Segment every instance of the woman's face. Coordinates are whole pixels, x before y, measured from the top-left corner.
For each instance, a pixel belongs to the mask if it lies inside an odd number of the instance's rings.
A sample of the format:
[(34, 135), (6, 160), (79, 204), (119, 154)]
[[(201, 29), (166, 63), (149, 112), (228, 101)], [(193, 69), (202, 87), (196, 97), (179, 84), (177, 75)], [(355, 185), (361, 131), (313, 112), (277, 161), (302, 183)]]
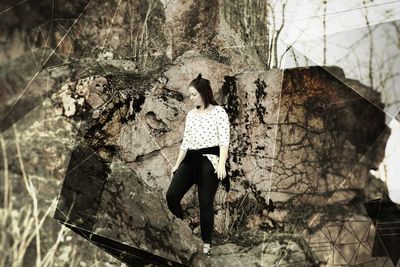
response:
[(204, 106), (204, 104), (200, 94), (193, 86), (191, 86), (188, 88), (191, 102), (193, 103), (195, 107), (200, 106)]

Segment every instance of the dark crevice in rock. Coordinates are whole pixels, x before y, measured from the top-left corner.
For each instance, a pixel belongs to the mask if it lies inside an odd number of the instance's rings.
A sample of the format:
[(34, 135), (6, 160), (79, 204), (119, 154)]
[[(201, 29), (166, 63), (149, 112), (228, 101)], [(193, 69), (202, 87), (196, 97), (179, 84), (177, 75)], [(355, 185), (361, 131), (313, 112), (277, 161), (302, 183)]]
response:
[(257, 115), (259, 119), (259, 122), (263, 124), (267, 124), (266, 123), (264, 120), (264, 116), (268, 113), (266, 109), (260, 102), (264, 100), (264, 99), (267, 95), (267, 91), (266, 90), (268, 87), (268, 85), (266, 85), (265, 81), (258, 79), (254, 82), (256, 84), (257, 88), (255, 92), (256, 94), (256, 103), (255, 103)]
[(157, 96), (158, 98), (163, 100), (165, 102), (170, 101), (170, 99), (175, 99), (180, 102), (182, 102), (184, 101), (184, 97), (182, 94), (182, 93), (168, 89), (164, 87), (163, 86), (162, 93)]
[(222, 96), (227, 99), (226, 100), (224, 107), (229, 116), (230, 123), (233, 124), (237, 119), (239, 115), (239, 98), (237, 94), (236, 77), (232, 76), (225, 76), (224, 79), (224, 83), (221, 90)]
[(162, 133), (169, 132), (170, 130), (166, 124), (160, 119), (157, 116), (153, 111), (152, 111), (145, 113), (145, 119), (147, 124), (150, 128), (158, 133)]

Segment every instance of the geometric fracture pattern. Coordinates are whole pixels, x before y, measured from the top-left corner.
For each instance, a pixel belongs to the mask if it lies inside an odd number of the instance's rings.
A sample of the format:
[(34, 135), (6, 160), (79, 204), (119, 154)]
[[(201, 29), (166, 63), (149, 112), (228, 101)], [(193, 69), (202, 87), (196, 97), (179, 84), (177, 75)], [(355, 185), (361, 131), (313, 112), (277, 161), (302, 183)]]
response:
[[(391, 202), (391, 209), (386, 208), (386, 216), (381, 213), (385, 210), (379, 199), (362, 204), (361, 200), (355, 199), (351, 195), (341, 190), (341, 186), (335, 188), (331, 198), (327, 201), (327, 205), (320, 214), (318, 214), (312, 218), (303, 234), (303, 241), (313, 259), (329, 266), (396, 266), (399, 253), (395, 242), (398, 241), (394, 223), (399, 220), (400, 214), (395, 212), (396, 208)], [(362, 164), (363, 159), (361, 159), (349, 174), (347, 178), (342, 181), (342, 185), (346, 184), (350, 178), (351, 174), (357, 170), (357, 166)], [(382, 219), (378, 225), (376, 221), (380, 214)], [(385, 136), (386, 129), (380, 136)], [(385, 236), (385, 244), (381, 236)], [(382, 142), (377, 138), (376, 143)], [(366, 155), (372, 152), (370, 150)]]
[[(372, 246), (371, 241), (371, 222), (366, 218), (360, 218), (358, 219), (354, 215), (342, 220), (333, 221), (335, 220), (316, 220), (309, 226), (320, 228), (313, 233), (304, 237), (310, 251), (315, 258), (319, 259), (323, 256), (326, 263), (333, 266), (337, 266), (358, 265), (376, 262), (376, 258), (371, 257)], [(321, 226), (317, 227), (319, 223)]]
[[(154, 264), (158, 266), (180, 266), (182, 264), (136, 247), (121, 241), (121, 238), (112, 237), (107, 234), (98, 234), (100, 230), (97, 224), (103, 220), (101, 217), (103, 206), (106, 201), (105, 187), (109, 187), (107, 183), (110, 163), (101, 158), (98, 153), (91, 148), (79, 143), (72, 153), (60, 193), (60, 197), (54, 217), (58, 221), (92, 243), (96, 245), (130, 266), (136, 266), (148, 264)], [(114, 214), (108, 214), (111, 216), (118, 216), (114, 208)], [(116, 227), (122, 234), (122, 229)], [(117, 179), (114, 175), (113, 179)]]
[(385, 192), (381, 199), (372, 200), (365, 203), (363, 203), (376, 229), (376, 233), (373, 244), (372, 251), (372, 256), (380, 257), (385, 256), (389, 256), (394, 266), (397, 266), (400, 258), (400, 252), (398, 248), (400, 240), (400, 210), (398, 206), (390, 200), (389, 196)]
[[(343, 179), (339, 181), (328, 179), (333, 194), (331, 198), (327, 201), (327, 205), (320, 214), (314, 217), (308, 225), (303, 234), (302, 241), (313, 259), (317, 262), (323, 263), (329, 266), (396, 266), (399, 253), (395, 244), (393, 241), (397, 240), (393, 232), (388, 233), (388, 226), (386, 227), (386, 235), (382, 234), (387, 238), (385, 249), (379, 248), (382, 238), (380, 232), (385, 232), (385, 230), (377, 228), (377, 224), (373, 220), (363, 209), (359, 200), (354, 200), (352, 196), (341, 192), (341, 186), (336, 185), (350, 183), (350, 180), (355, 181), (350, 177), (357, 173), (358, 167), (363, 165), (363, 160), (373, 154), (374, 147), (382, 145), (381, 138), (385, 142), (387, 134), (390, 129), (380, 128), (380, 132), (376, 132), (373, 140), (366, 149), (362, 158), (355, 158), (353, 162), (347, 160), (347, 163), (350, 168), (345, 171)], [(346, 103), (350, 106), (356, 103), (355, 98), (359, 101), (367, 103), (366, 108), (372, 112), (367, 117), (371, 118), (375, 115), (384, 113), (382, 109), (375, 106), (375, 104), (361, 97), (357, 96), (357, 92), (354, 98), (350, 97), (346, 100), (339, 101), (336, 103)], [(320, 177), (314, 180), (310, 185), (311, 190), (306, 193), (317, 193), (320, 187), (313, 186), (315, 183), (320, 184), (324, 180)], [(400, 214), (392, 212), (392, 220), (399, 220)], [(344, 80), (343, 85), (352, 92), (355, 92)], [(380, 227), (383, 227), (389, 223), (388, 221), (381, 222)], [(354, 203), (350, 206), (341, 204), (342, 201), (350, 203)], [(337, 207), (328, 204), (337, 202)], [(330, 68), (324, 68), (327, 72), (331, 73)], [(375, 217), (377, 217), (379, 212), (375, 210)], [(284, 86), (283, 92), (288, 89)], [(286, 117), (285, 113), (280, 116)], [(302, 145), (307, 144), (307, 142), (303, 142)], [(341, 126), (336, 128), (344, 129)], [(340, 88), (336, 84), (335, 88)], [(304, 86), (299, 86), (299, 88), (304, 88)], [(331, 94), (335, 90), (330, 90)], [(285, 99), (284, 92), (282, 98)], [(302, 228), (297, 228), (298, 232)], [(306, 181), (303, 177), (302, 182)], [(334, 73), (332, 76), (337, 77)], [(328, 108), (323, 111), (327, 112)], [(360, 117), (364, 116), (359, 113)], [(310, 201), (309, 197), (306, 201)], [(392, 261), (394, 265), (390, 265)]]
[[(147, 20), (153, 14), (152, 3), (159, 2), (159, 7), (173, 1), (142, 1), (149, 10), (136, 10), (126, 1), (107, 1), (105, 6), (94, 1), (81, 1), (82, 5), (64, 4), (56, 0), (38, 2), (5, 0), (1, 5), (1, 24), (15, 28), (12, 36), (3, 35), (3, 28), (0, 29), (0, 44), (2, 48), (9, 42), (15, 45), (0, 51), (0, 126), (1, 162), (0, 187), (2, 203), (0, 221), (0, 242), (4, 245), (0, 253), (0, 263), (12, 266), (57, 266), (52, 260), (56, 256), (66, 261), (65, 265), (85, 266), (84, 258), (88, 252), (88, 243), (79, 244), (79, 251), (67, 244), (71, 237), (63, 230), (57, 233), (53, 221), (45, 218), (55, 209), (54, 218), (83, 238), (127, 264), (134, 266), (149, 264), (174, 267), (180, 263), (162, 257), (156, 248), (143, 246), (144, 240), (157, 240), (156, 245), (164, 246), (162, 237), (178, 232), (183, 235), (188, 233), (166, 227), (161, 219), (162, 207), (147, 206), (154, 196), (148, 188), (137, 182), (135, 175), (128, 171), (113, 172), (114, 160), (104, 160), (105, 151), (110, 148), (109, 144), (101, 144), (95, 148), (85, 145), (78, 137), (68, 151), (60, 149), (76, 130), (72, 124), (49, 124), (57, 116), (47, 114), (38, 119), (33, 116), (44, 100), (73, 75), (62, 70), (74, 59), (71, 55), (76, 45), (88, 46), (92, 57), (97, 57), (100, 48), (116, 48), (124, 42), (118, 38), (118, 23), (133, 25), (138, 14)], [(365, 1), (360, 5), (341, 0), (330, 10), (326, 0), (322, 2), (315, 14), (302, 11), (311, 9), (308, 1), (293, 1), (293, 7), (286, 1), (280, 1), (291, 8), (286, 12), (275, 12), (272, 25), (286, 15), (285, 21), (298, 30), (293, 37), (308, 37), (295, 43), (292, 39), (283, 49), (277, 43), (282, 29), (269, 29), (273, 34), (260, 40), (270, 42), (271, 52), (262, 54), (273, 67), (282, 67), (279, 63), (280, 54), (294, 54), (293, 64), (287, 68), (313, 65), (313, 61), (339, 80), (341, 76), (325, 65), (339, 65), (345, 73), (380, 92), (387, 107), (379, 106), (380, 100), (360, 90), (360, 84), (348, 79), (334, 82), (345, 83), (348, 89), (354, 91), (356, 97), (339, 99), (343, 102), (346, 110), (356, 101), (363, 102), (368, 101), (371, 105), (355, 114), (355, 121), (372, 110), (378, 109), (389, 118), (399, 119), (398, 68), (398, 45), (399, 21), (388, 16), (392, 13), (400, 15), (398, 1)], [(398, 266), (400, 254), (398, 248), (400, 214), (396, 205), (384, 194), (381, 199), (365, 202), (344, 196), (345, 203), (352, 202), (353, 206), (328, 203), (321, 214), (308, 222), (308, 229), (301, 235), (302, 243), (310, 257), (330, 266)], [(152, 41), (147, 34), (151, 24), (158, 21), (149, 19), (150, 23), (139, 27), (141, 34), (134, 36), (133, 29), (122, 31), (120, 37), (129, 36), (131, 44), (123, 44), (128, 51), (135, 50), (135, 59), (139, 57), (145, 45)], [(319, 131), (320, 124), (317, 117), (340, 102), (325, 102), (334, 91), (326, 90), (325, 96), (307, 105), (313, 112), (309, 118), (314, 132)], [(295, 181), (297, 185), (307, 182), (307, 193), (319, 194), (322, 185), (332, 190), (332, 180), (306, 177)], [(128, 215), (136, 203), (138, 208), (155, 219), (149, 222), (134, 214), (125, 218), (115, 211), (117, 206)], [(246, 36), (257, 30), (251, 25), (259, 16), (245, 12), (244, 21)], [(53, 179), (61, 174), (65, 173), (58, 204), (50, 200), (51, 188), (60, 188), (62, 181)], [(79, 24), (89, 9), (97, 9), (100, 15), (90, 19), (93, 24)], [(235, 258), (233, 265), (246, 266), (245, 253), (230, 252)], [(33, 138), (37, 124), (40, 129), (38, 136), (49, 142), (54, 140), (53, 146), (43, 146)], [(338, 33), (308, 36), (316, 30), (335, 28)], [(26, 31), (12, 24), (18, 16), (25, 17)], [(127, 225), (145, 234), (136, 238), (126, 238), (130, 230)], [(174, 15), (158, 10), (163, 15), (161, 21), (175, 21)], [(343, 122), (346, 116), (329, 116), (329, 123)], [(288, 11), (301, 14), (300, 18), (289, 21)], [(380, 13), (370, 11), (379, 6), (385, 7), (383, 20)], [(308, 24), (314, 28), (310, 31), (303, 27), (306, 19), (317, 19)], [(28, 4), (39, 7), (32, 13), (22, 8)], [(257, 248), (257, 256), (263, 258), (264, 243)], [(368, 44), (355, 52), (352, 42), (358, 44)], [(341, 186), (329, 192), (335, 196), (340, 195)], [(317, 159), (322, 162), (330, 156), (329, 151)], [(355, 166), (359, 161), (356, 155), (348, 165)], [(356, 16), (341, 17), (358, 10), (362, 12)], [(211, 55), (225, 62), (225, 58), (212, 51)], [(203, 24), (195, 22), (193, 31), (201, 29)], [(343, 169), (344, 183), (351, 169)], [(116, 82), (112, 94), (117, 95), (120, 88)], [(278, 6), (279, 1), (270, 1), (270, 8)], [(167, 251), (166, 256), (177, 256), (176, 251)], [(9, 51), (21, 57), (15, 58), (6, 56)], [(265, 255), (265, 266), (273, 266)], [(369, 129), (370, 125), (366, 123), (358, 129)], [(370, 141), (374, 142), (381, 132), (377, 132)], [(167, 49), (176, 49), (172, 40)], [(26, 204), (19, 196), (30, 197)], [(41, 16), (47, 20), (33, 20), (35, 16)], [(45, 155), (45, 159), (36, 156), (37, 151)], [(67, 102), (77, 96), (72, 95), (63, 100)], [(293, 195), (301, 195), (305, 192), (291, 191)], [(363, 27), (353, 22), (361, 19)], [(346, 26), (340, 28), (341, 21), (346, 21)], [(158, 230), (154, 233), (148, 231), (151, 227)], [(122, 12), (126, 22), (117, 15)], [(53, 168), (54, 161), (62, 167)], [(27, 145), (22, 150), (19, 146), (23, 143)], [(101, 42), (97, 42), (96, 36), (101, 36)], [(17, 45), (26, 42), (26, 48)], [(387, 28), (382, 32), (380, 23)], [(225, 266), (224, 255), (220, 263)], [(258, 91), (257, 97), (264, 96)], [(290, 178), (294, 173), (286, 173)], [(53, 7), (47, 10), (42, 6)], [(120, 59), (117, 52), (115, 60)]]
[[(383, 99), (395, 98), (399, 92), (397, 84), (400, 77), (394, 71), (399, 65), (398, 48), (393, 48), (386, 37), (392, 26), (398, 27), (400, 21), (392, 21), (388, 20), (383, 23), (367, 27), (363, 26), (346, 29), (330, 35), (326, 34), (311, 38), (307, 37), (305, 42), (300, 42), (289, 47), (294, 57), (287, 56), (286, 64), (291, 67), (306, 64), (316, 65), (320, 66), (337, 78), (357, 94), (366, 100), (386, 114), (387, 120), (399, 119), (398, 114), (400, 107), (397, 103), (389, 101), (387, 107), (379, 106), (375, 98), (359, 89), (361, 85), (354, 81), (344, 79), (325, 65), (338, 65), (342, 66), (346, 74), (355, 75), (380, 92)], [(400, 214), (397, 206), (384, 194), (382, 198), (364, 203), (359, 200), (352, 200), (354, 207), (348, 211), (346, 207), (342, 206), (345, 211), (337, 212), (343, 216), (329, 216), (331, 206), (326, 208), (309, 223), (304, 235), (304, 241), (314, 257), (324, 262), (329, 266), (397, 266), (400, 253), (398, 249), (399, 226)], [(366, 41), (367, 31), (375, 37), (373, 46)], [(353, 50), (356, 43), (365, 46), (364, 50), (357, 51)], [(353, 60), (360, 57), (356, 53), (364, 53), (365, 57), (359, 61)], [(349, 179), (354, 170), (349, 171), (348, 176), (343, 182)], [(337, 191), (333, 196), (342, 194), (339, 186)], [(381, 64), (380, 61), (391, 62), (390, 64)], [(369, 66), (369, 71), (360, 71)], [(328, 52), (324, 53), (324, 48), (328, 47)], [(318, 16), (309, 20), (318, 20)], [(369, 76), (362, 76), (369, 72)], [(398, 180), (398, 176), (391, 178)], [(347, 200), (351, 202), (351, 195)], [(331, 20), (336, 20), (332, 15)], [(307, 47), (313, 47), (309, 51)], [(307, 62), (299, 62), (303, 59)], [(377, 218), (382, 218), (379, 222)]]
[(115, 257), (120, 261), (130, 266), (186, 266), (181, 264), (157, 255), (145, 251), (123, 243), (114, 239), (111, 239), (101, 235), (99, 235), (81, 228), (76, 227), (75, 224), (67, 224), (61, 221), (60, 222), (64, 225), (91, 243), (102, 249), (111, 255)]
[[(397, 266), (398, 260), (400, 255), (398, 250), (399, 232), (399, 223), (400, 213), (398, 207), (390, 199), (385, 192), (381, 198), (366, 202), (362, 204), (359, 200), (352, 200), (350, 210), (348, 205), (344, 206), (339, 204), (335, 207), (331, 207), (324, 210), (324, 215), (320, 215), (313, 218), (303, 236), (304, 240), (311, 254), (317, 259), (321, 260), (331, 266), (350, 266), (362, 264), (362, 266)], [(332, 197), (336, 199), (339, 203), (344, 200), (351, 201), (351, 196), (338, 190)], [(338, 214), (342, 214), (343, 217), (338, 218)]]
[[(17, 58), (12, 61), (8, 58), (3, 59), (15, 63), (13, 64), (6, 64), (2, 69), (2, 75), (3, 80), (1, 84), (2, 90), (0, 94), (0, 103), (11, 102), (12, 104), (8, 103), (7, 110), (0, 110), (0, 132), (3, 132), (16, 122), (22, 118), (32, 110), (37, 107), (55, 90), (52, 78), (59, 78), (64, 79), (65, 77), (57, 77), (57, 74), (42, 70), (50, 70), (68, 64), (72, 47), (71, 32), (84, 11), (86, 7), (82, 6), (85, 1), (76, 5), (76, 16), (66, 15), (66, 17), (56, 17), (56, 11), (63, 13), (53, 5), (49, 11), (52, 16), (51, 19), (45, 15), (36, 19), (39, 26), (35, 27), (30, 27), (25, 36), (19, 37), (26, 43), (24, 48), (28, 52), (19, 56), (21, 52), (16, 48), (16, 55), (11, 56)], [(27, 4), (31, 4), (30, 1), (22, 1), (15, 5), (3, 10), (3, 21), (12, 24), (14, 19), (13, 9), (23, 10)], [(47, 83), (42, 81), (44, 76), (48, 76)], [(5, 3), (5, 6), (10, 5), (10, 3)], [(25, 44), (19, 44), (21, 47)]]

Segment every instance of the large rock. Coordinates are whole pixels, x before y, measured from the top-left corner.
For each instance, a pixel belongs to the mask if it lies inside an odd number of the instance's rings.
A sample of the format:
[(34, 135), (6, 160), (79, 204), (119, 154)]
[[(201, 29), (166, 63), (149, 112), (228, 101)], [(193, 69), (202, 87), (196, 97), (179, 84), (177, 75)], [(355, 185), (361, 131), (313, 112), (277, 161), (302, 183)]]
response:
[[(232, 190), (227, 196), (222, 190), (217, 193), (215, 227), (217, 233), (227, 237), (234, 231), (245, 229), (296, 229), (301, 232), (307, 225), (307, 219), (318, 213), (327, 203), (345, 205), (358, 195), (369, 180), (368, 172), (380, 162), (386, 137), (383, 112), (375, 107), (321, 68), (315, 68), (262, 72), (250, 72), (234, 75), (224, 75), (222, 86), (218, 87), (222, 80), (212, 80), (221, 103), (228, 112), (231, 123), (231, 141), (229, 162), (229, 174), (232, 179)], [(170, 78), (167, 83), (161, 81), (161, 85), (153, 86), (135, 120), (123, 127), (119, 144), (123, 157), (128, 163), (151, 188), (165, 192), (169, 184), (169, 171), (176, 158), (182, 136), (186, 108), (184, 90), (179, 88), (178, 78), (183, 76), (177, 71), (177, 75)], [(182, 200), (188, 214), (187, 221), (194, 230), (199, 224), (196, 195), (193, 190)], [(188, 58), (184, 71), (194, 75), (204, 60)], [(210, 62), (208, 72), (219, 73), (219, 64)], [(338, 190), (347, 194), (346, 199), (334, 197)], [(373, 130), (364, 128), (366, 123), (374, 126)], [(166, 71), (167, 76), (176, 72)]]
[(201, 241), (193, 235), (191, 230), (182, 220), (178, 219), (170, 213), (160, 191), (157, 191), (144, 184), (141, 178), (136, 174), (134, 170), (129, 169), (123, 162), (113, 162), (111, 166), (111, 171), (104, 189), (96, 223), (93, 228), (93, 232), (125, 243), (130, 245), (173, 260), (188, 265), (193, 265), (192, 261), (196, 256), (202, 250)]

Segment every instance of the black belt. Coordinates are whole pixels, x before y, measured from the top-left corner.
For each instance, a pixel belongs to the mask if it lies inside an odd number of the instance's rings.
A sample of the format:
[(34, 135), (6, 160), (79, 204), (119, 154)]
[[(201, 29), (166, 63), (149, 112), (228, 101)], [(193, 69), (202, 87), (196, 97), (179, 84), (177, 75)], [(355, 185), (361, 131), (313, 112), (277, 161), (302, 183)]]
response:
[[(189, 165), (190, 166), (192, 170), (192, 174), (197, 184), (201, 184), (202, 183), (201, 178), (200, 180), (202, 170), (201, 167), (201, 162), (203, 158), (203, 154), (211, 154), (219, 156), (220, 154), (220, 150), (218, 146), (214, 146), (212, 147), (208, 147), (195, 150), (192, 150), (188, 149), (186, 153), (186, 155), (183, 161), (185, 163)], [(227, 192), (230, 190), (230, 183), (229, 178), (227, 175), (221, 182)]]

